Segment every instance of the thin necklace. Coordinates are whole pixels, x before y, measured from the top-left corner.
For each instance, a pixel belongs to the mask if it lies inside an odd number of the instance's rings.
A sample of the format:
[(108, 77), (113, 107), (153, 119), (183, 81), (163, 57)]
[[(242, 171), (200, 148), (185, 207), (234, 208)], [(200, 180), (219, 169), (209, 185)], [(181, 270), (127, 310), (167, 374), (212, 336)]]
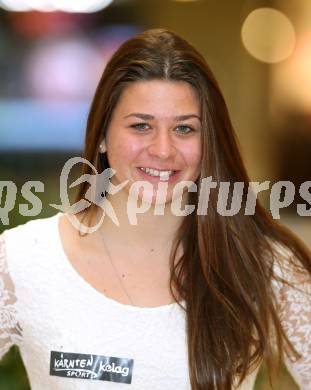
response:
[(119, 281), (122, 288), (122, 289), (128, 298), (132, 306), (136, 306), (135, 305), (127, 290), (124, 285), (114, 264), (112, 260), (112, 257), (108, 248), (105, 242), (103, 234), (102, 235), (100, 231), (99, 233), (100, 235), (106, 250), (110, 263), (114, 270), (115, 274)]

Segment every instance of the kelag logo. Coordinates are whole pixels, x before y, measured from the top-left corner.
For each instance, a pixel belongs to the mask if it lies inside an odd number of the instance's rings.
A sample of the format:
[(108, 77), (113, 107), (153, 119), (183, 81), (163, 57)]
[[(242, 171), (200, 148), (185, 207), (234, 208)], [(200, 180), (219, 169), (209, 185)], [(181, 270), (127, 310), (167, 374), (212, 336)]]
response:
[(131, 384), (132, 376), (134, 360), (132, 359), (97, 355), (51, 351), (50, 360), (50, 375), (63, 377), (84, 379), (99, 380)]

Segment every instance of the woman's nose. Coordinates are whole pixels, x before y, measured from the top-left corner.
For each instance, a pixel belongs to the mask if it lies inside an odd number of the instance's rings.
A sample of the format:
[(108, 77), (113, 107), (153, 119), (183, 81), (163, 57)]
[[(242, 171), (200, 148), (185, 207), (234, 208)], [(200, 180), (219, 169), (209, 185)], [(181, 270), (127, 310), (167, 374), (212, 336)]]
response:
[(172, 138), (170, 132), (166, 129), (161, 129), (156, 132), (148, 148), (149, 154), (155, 157), (157, 157), (163, 159), (167, 159), (172, 157), (176, 155), (176, 150), (173, 139)]

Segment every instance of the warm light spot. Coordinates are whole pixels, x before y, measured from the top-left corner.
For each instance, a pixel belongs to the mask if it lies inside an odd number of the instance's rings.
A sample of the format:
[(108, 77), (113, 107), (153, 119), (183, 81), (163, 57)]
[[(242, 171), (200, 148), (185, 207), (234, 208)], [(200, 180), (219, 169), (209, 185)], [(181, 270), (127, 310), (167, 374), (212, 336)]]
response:
[(0, 7), (1, 7), (9, 11), (29, 11), (34, 10), (44, 12), (58, 11), (71, 12), (77, 12), (86, 13), (95, 12), (100, 10), (108, 6), (113, 0), (47, 0), (0, 0)]
[(294, 50), (296, 37), (295, 31), (291, 22), (282, 12), (272, 8), (260, 8), (251, 12), (244, 21), (241, 31), (241, 35), (242, 41), (247, 51), (255, 58), (263, 62), (272, 63), (276, 63), (284, 60), (290, 56)]
[(273, 100), (278, 103), (299, 111), (311, 112), (311, 32), (306, 32), (297, 39), (296, 49), (290, 59), (290, 60), (278, 65), (273, 69), (272, 78), (273, 85), (272, 94)]

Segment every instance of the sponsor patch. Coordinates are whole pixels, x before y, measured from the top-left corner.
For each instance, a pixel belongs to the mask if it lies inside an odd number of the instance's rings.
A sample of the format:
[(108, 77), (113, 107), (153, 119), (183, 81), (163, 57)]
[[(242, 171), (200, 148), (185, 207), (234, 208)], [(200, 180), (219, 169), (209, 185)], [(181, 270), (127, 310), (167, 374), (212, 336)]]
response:
[(129, 358), (123, 358), (117, 357), (88, 354), (64, 352), (55, 351), (51, 351), (50, 358), (50, 375), (71, 378), (98, 380), (108, 381), (129, 384), (131, 384), (134, 360)]

